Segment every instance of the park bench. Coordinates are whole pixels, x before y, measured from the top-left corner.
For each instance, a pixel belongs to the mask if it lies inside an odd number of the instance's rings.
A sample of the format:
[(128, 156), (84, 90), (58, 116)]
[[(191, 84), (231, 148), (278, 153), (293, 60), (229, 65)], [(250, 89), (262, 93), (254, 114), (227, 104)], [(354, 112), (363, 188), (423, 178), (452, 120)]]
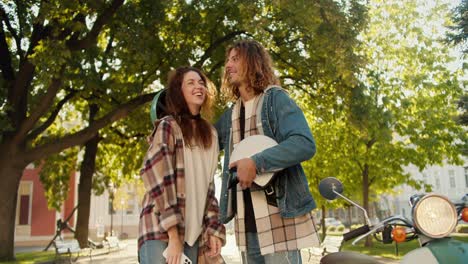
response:
[(324, 238), (319, 247), (308, 248), (303, 250), (304, 254), (303, 255), (304, 260), (306, 260), (306, 263), (320, 263), (320, 259), (324, 256), (331, 253), (338, 252), (339, 252), (343, 241), (343, 236), (337, 236), (329, 235)]
[[(68, 240), (56, 239), (53, 243), (56, 250), (55, 261), (57, 263), (63, 255), (68, 255), (68, 262), (71, 263), (76, 262), (82, 252), (87, 252), (91, 260), (91, 248), (86, 248), (82, 249), (79, 244), (77, 240), (75, 239)], [(75, 253), (77, 255), (74, 257)]]
[(107, 237), (106, 237), (103, 244), (108, 248), (108, 253), (112, 251), (113, 250), (118, 250), (122, 249), (126, 247), (126, 244), (121, 242), (116, 236), (109, 236)]

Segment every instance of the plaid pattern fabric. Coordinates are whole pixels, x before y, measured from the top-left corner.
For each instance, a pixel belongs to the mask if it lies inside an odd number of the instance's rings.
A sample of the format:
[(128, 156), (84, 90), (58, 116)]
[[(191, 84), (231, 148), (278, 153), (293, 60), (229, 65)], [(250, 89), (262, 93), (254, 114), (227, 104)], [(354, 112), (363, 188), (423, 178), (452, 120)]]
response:
[[(251, 188), (251, 194), (260, 249), (262, 255), (278, 252), (296, 250), (304, 248), (318, 246), (320, 242), (314, 220), (310, 212), (304, 215), (293, 218), (282, 218), (280, 214), (279, 208), (269, 205), (263, 190)], [(235, 218), (235, 225), (236, 241), (238, 246), (241, 251), (246, 251), (246, 238), (244, 208), (242, 189), (237, 185), (237, 214)], [(261, 111), (264, 94), (263, 93), (254, 98), (253, 108), (253, 112), (250, 117), (246, 115), (245, 120), (245, 128), (244, 137), (263, 133), (261, 121), (257, 123), (257, 116), (261, 116)], [(234, 107), (232, 114), (232, 141), (234, 148), (241, 138), (240, 131), (240, 112), (241, 102), (239, 98)]]
[[(185, 193), (184, 166), (184, 147), (182, 131), (173, 118), (169, 116), (162, 119), (156, 126), (149, 139), (150, 146), (144, 158), (144, 162), (143, 167), (140, 171), (140, 175), (143, 180), (146, 191), (142, 203), (142, 210), (140, 215), (138, 251), (146, 240), (159, 240), (168, 241), (167, 229), (177, 225), (179, 235), (184, 242)], [(215, 195), (214, 182), (212, 182), (209, 187), (205, 209), (202, 234), (200, 237), (198, 263), (224, 263), (222, 257), (210, 258), (206, 257), (203, 253), (209, 250), (208, 243), (209, 235), (218, 236), (225, 245), (225, 227), (218, 221), (219, 206)]]

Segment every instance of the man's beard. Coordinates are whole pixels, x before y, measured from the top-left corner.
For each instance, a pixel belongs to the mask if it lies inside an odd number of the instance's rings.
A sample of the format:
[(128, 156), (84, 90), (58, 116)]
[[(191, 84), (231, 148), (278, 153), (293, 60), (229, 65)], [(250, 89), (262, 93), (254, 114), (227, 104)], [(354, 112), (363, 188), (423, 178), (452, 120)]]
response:
[(229, 76), (228, 78), (228, 82), (231, 86), (235, 87), (239, 87), (241, 83), (239, 82), (241, 81), (232, 80)]

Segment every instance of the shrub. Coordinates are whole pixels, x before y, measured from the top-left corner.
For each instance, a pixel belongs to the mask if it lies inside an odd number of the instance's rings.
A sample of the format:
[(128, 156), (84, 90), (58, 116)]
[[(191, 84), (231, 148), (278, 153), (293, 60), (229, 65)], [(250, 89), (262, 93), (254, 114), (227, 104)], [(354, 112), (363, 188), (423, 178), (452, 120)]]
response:
[(457, 226), (456, 231), (458, 233), (468, 233), (468, 224), (461, 224)]
[(327, 232), (336, 232), (336, 227), (334, 226), (331, 226), (327, 227)]
[(355, 225), (351, 225), (350, 230), (353, 230), (363, 226), (362, 224), (353, 224)]
[(344, 232), (345, 228), (345, 226), (344, 225), (340, 225), (336, 227), (336, 232)]

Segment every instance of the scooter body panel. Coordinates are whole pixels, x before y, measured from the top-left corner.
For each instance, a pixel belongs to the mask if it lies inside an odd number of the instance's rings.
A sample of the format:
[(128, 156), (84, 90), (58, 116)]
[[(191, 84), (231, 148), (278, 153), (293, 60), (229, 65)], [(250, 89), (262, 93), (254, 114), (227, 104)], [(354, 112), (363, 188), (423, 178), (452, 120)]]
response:
[(468, 243), (463, 242), (449, 237), (447, 238), (433, 240), (427, 243), (425, 247), (429, 249), (435, 257), (439, 263), (446, 264), (444, 263), (457, 264), (464, 264), (468, 263)]
[(443, 239), (438, 239), (428, 242), (422, 247), (411, 251), (406, 254), (402, 259), (401, 264), (419, 263), (430, 264), (464, 264), (468, 263), (468, 244), (451, 238), (441, 238)]
[(407, 253), (402, 259), (400, 263), (403, 264), (413, 264), (417, 263), (432, 264), (439, 264), (439, 263), (436, 258), (432, 253), (430, 249), (429, 249), (425, 247), (421, 248), (418, 248)]

